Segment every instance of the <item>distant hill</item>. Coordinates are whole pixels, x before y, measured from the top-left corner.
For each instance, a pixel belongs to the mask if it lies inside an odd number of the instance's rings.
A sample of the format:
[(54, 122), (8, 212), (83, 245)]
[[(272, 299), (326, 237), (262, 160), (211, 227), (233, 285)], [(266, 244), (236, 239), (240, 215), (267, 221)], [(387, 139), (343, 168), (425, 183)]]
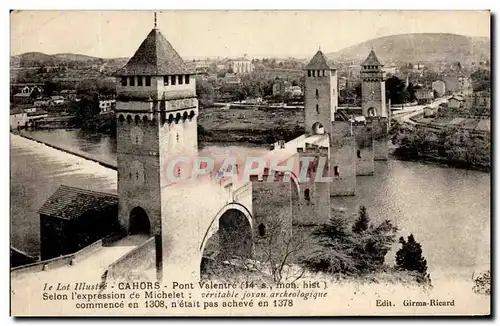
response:
[(395, 64), (407, 62), (454, 62), (459, 61), (463, 63), (473, 61), (490, 60), (490, 42), (489, 38), (483, 37), (471, 37), (453, 34), (435, 33), (418, 33), (416, 34), (404, 34), (381, 37), (364, 42), (344, 49), (334, 53), (328, 53), (327, 56), (334, 61), (360, 63), (366, 58), (372, 47), (373, 47), (378, 57), (383, 64)]
[(38, 52), (29, 52), (14, 56), (11, 56), (10, 61), (11, 67), (29, 67), (52, 66), (68, 64), (81, 65), (85, 65), (102, 64), (107, 60), (104, 59), (80, 54), (66, 53), (50, 55)]

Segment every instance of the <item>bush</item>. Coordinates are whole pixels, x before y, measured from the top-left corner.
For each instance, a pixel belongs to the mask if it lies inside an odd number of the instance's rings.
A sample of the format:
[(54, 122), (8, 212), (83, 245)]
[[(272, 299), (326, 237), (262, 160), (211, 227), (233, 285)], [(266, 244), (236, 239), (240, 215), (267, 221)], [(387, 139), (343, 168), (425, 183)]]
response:
[(361, 275), (377, 271), (383, 266), (385, 257), (395, 240), (395, 236), (397, 229), (388, 219), (377, 225), (371, 224), (365, 206), (361, 206), (358, 217), (350, 228), (344, 216), (335, 216), (330, 219), (328, 223), (320, 226), (312, 235), (318, 237), (321, 248), (310, 257), (302, 260), (302, 264), (307, 268), (313, 271), (319, 272), (353, 274)]

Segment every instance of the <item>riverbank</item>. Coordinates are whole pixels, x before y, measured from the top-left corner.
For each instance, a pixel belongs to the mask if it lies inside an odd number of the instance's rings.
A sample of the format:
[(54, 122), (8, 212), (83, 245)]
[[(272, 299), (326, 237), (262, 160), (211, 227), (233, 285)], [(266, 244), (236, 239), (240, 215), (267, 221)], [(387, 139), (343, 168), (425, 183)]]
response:
[(391, 130), (391, 140), (395, 147), (392, 154), (394, 158), (407, 161), (418, 161), (436, 163), (449, 167), (487, 172), (491, 172), (491, 137), (490, 133), (484, 132), (478, 132), (455, 126), (451, 126), (442, 125), (438, 127), (421, 124), (415, 124), (404, 123), (393, 126)]

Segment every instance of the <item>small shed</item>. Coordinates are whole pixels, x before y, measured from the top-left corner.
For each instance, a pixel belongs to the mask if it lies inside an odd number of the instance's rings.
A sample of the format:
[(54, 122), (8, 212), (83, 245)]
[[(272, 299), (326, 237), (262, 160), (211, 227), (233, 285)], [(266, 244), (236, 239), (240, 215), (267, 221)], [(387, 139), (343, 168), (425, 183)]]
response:
[(73, 253), (99, 240), (112, 233), (116, 228), (118, 224), (118, 197), (117, 195), (61, 185), (49, 198), (39, 210), (40, 218), (40, 237), (41, 245), (40, 249), (41, 259), (44, 260), (64, 255)]

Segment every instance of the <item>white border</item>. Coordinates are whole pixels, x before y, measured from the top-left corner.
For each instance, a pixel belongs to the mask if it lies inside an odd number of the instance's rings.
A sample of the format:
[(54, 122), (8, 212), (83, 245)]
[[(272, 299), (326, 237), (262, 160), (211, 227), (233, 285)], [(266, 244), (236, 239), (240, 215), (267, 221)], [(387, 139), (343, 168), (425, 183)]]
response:
[[(1, 201), (0, 207), (4, 208), (4, 212), (1, 216), (3, 220), (0, 238), (6, 242), (0, 251), (2, 265), (3, 263), (0, 292), (1, 296), (2, 324), (9, 324), (14, 323), (13, 319), (8, 317), (10, 304), (9, 291), (9, 257), (6, 249), (10, 247), (8, 222), (10, 217), (10, 209), (8, 209), (10, 202), (10, 176), (7, 158), (9, 154), (8, 121), (7, 116), (9, 96), (9, 59), (10, 49), (7, 45), (10, 37), (8, 8), (25, 9), (82, 9), (91, 10), (116, 9), (140, 10), (157, 9), (255, 9), (305, 9), (368, 10), (386, 9), (413, 10), (478, 10), (491, 9), (494, 14), (500, 12), (498, 0), (452, 1), (439, 1), (424, 0), (407, 2), (403, 1), (387, 1), (383, 2), (370, 0), (360, 1), (353, 0), (342, 2), (329, 2), (322, 0), (294, 1), (290, 0), (281, 3), (277, 1), (263, 0), (253, 0), (248, 2), (187, 0), (174, 3), (170, 2), (142, 0), (138, 2), (124, 2), (106, 3), (101, 0), (90, 0), (76, 2), (56, 0), (46, 0), (44, 1), (2, 1), (2, 18), (1, 31), (2, 43), (5, 47), (2, 53), (2, 74), (4, 83), (0, 89), (4, 100), (4, 109), (5, 119), (1, 120), (3, 125), (0, 144), (3, 155), (1, 174), (3, 181)], [(180, 320), (164, 319), (156, 322), (169, 323), (194, 323), (219, 322), (219, 321), (199, 319), (190, 322)], [(416, 318), (415, 322), (427, 325), (431, 325), (442, 321)], [(110, 320), (90, 320), (94, 325), (104, 325), (111, 322), (122, 322)], [(379, 320), (373, 319), (366, 322), (374, 323), (400, 322), (397, 320)], [(263, 326), (275, 320), (259, 320), (249, 321)], [(329, 323), (343, 323), (345, 320), (323, 320)], [(496, 57), (491, 59), (495, 64), (493, 68), (494, 73), (498, 69)], [(57, 323), (69, 324), (77, 320), (64, 320)], [(247, 321), (230, 319), (228, 322), (242, 323)], [(495, 44), (499, 41), (495, 32), (492, 40)], [(143, 324), (145, 320), (134, 320), (133, 324)], [(500, 118), (495, 114), (494, 121), (497, 126)], [(494, 275), (495, 279), (494, 284), (498, 283), (496, 268)], [(52, 323), (55, 321), (41, 319), (40, 322)], [(348, 322), (357, 324), (364, 321), (359, 321), (347, 320)], [(475, 322), (472, 320), (464, 320), (464, 324)], [(494, 308), (497, 312), (498, 299), (493, 301), (497, 303)], [(498, 251), (495, 251), (495, 257), (498, 262)], [(312, 320), (303, 320), (304, 325)], [(88, 322), (89, 320), (78, 320), (78, 322)], [(496, 196), (491, 200), (497, 200)], [(498, 159), (497, 154), (494, 161)], [(284, 320), (280, 322), (289, 322)], [(492, 29), (496, 26), (492, 25)]]

